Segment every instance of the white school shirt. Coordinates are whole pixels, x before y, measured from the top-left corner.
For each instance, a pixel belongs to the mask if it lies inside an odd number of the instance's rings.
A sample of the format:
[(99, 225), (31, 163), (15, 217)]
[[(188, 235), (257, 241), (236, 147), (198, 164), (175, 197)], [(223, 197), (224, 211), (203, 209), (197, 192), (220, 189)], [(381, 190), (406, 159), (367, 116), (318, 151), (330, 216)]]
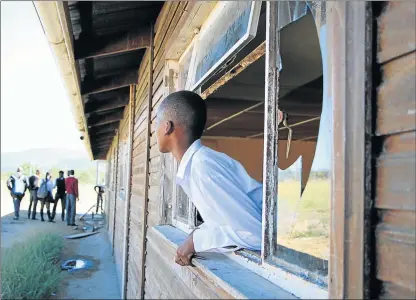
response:
[[(196, 207), (205, 222), (193, 234), (194, 247), (196, 252), (207, 251), (226, 252), (244, 248), (254, 250), (260, 250), (261, 246), (262, 224), (262, 184), (250, 177), (242, 165), (237, 161), (224, 154), (203, 146), (200, 140), (196, 140), (185, 153), (179, 165), (176, 180)], [(223, 249), (228, 246), (238, 246), (232, 249)]]

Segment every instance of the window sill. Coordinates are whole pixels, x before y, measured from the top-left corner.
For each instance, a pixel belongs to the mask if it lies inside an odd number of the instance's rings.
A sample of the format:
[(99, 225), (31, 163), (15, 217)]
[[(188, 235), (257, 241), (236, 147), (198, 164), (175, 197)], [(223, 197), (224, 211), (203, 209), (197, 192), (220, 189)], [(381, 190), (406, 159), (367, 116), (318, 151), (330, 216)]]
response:
[[(200, 254), (207, 260), (193, 259), (193, 263), (198, 270), (202, 272), (211, 280), (236, 299), (297, 299), (294, 295), (286, 291), (277, 285), (259, 275), (225, 255), (216, 253), (207, 253)], [(182, 231), (169, 225), (154, 226), (152, 230), (161, 238), (168, 242), (176, 250), (179, 245), (183, 243), (188, 235)]]

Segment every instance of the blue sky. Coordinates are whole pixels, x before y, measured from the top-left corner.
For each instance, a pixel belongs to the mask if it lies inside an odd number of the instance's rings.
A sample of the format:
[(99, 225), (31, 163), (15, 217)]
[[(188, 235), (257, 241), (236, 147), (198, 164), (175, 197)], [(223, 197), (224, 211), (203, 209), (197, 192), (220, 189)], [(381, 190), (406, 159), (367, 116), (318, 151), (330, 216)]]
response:
[(41, 25), (32, 2), (2, 1), (1, 6), (1, 152), (13, 152), (36, 148), (65, 148), (82, 151), (87, 157), (87, 153), (79, 137), (72, 114), (68, 97)]

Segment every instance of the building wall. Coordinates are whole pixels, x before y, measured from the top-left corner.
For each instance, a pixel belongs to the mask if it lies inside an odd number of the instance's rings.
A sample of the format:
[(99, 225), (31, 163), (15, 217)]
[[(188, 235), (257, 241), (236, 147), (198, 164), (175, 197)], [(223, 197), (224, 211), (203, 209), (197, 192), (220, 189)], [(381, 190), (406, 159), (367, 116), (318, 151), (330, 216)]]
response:
[(375, 205), (378, 218), (378, 224), (376, 228), (376, 275), (381, 284), (380, 296), (384, 298), (416, 298), (416, 204), (415, 200), (416, 164), (416, 98), (416, 64), (415, 39), (416, 33), (415, 8), (415, 2), (388, 2), (378, 18), (377, 60), (381, 73), (381, 84), (377, 87), (376, 102), (376, 141), (373, 145), (375, 156)]
[[(152, 114), (150, 146), (148, 209), (147, 224), (149, 228), (162, 223), (162, 213), (161, 209), (163, 205), (160, 195), (160, 188), (161, 168), (165, 157), (158, 152), (154, 120), (157, 109), (166, 92), (164, 84), (166, 49), (166, 44), (178, 24), (181, 17), (189, 4), (188, 2), (166, 2), (159, 16), (159, 23), (156, 29), (155, 35), (153, 79)], [(172, 263), (173, 257), (168, 248), (159, 244), (157, 239), (148, 229), (147, 236), (145, 264), (146, 268), (145, 294), (145, 298), (149, 299), (166, 298), (195, 298), (195, 297), (172, 269)]]
[[(120, 195), (121, 187), (122, 183), (120, 179), (121, 177), (121, 172), (124, 172), (124, 177), (126, 177), (125, 173), (126, 169), (122, 168), (121, 160), (126, 158), (122, 157), (123, 153), (121, 148), (123, 144), (128, 143), (129, 133), (129, 110), (127, 105), (124, 112), (124, 119), (120, 122), (118, 140), (117, 138), (118, 146), (118, 161), (116, 173), (117, 173), (117, 181), (115, 195), (115, 209), (114, 228), (113, 247), (114, 257), (116, 264), (117, 271), (119, 280), (119, 284), (122, 277), (123, 267), (123, 248), (125, 232), (125, 227), (124, 225), (126, 216), (125, 215), (125, 209), (127, 198), (122, 198)], [(127, 182), (126, 178), (124, 182)], [(125, 188), (127, 185), (125, 183)]]
[[(380, 284), (380, 297), (391, 298), (416, 298), (415, 252), (416, 217), (415, 190), (416, 151), (415, 92), (415, 3), (392, 2), (387, 4), (377, 21), (377, 60), (380, 65), (382, 77), (376, 93), (375, 106), (375, 125), (376, 135), (373, 145), (374, 162), (375, 208), (377, 223), (375, 235), (375, 272)], [(169, 223), (170, 218), (168, 204), (174, 175), (171, 157), (159, 153), (157, 149), (154, 120), (158, 105), (167, 93), (169, 84), (165, 80), (166, 44), (180, 24), (181, 18), (196, 4), (185, 2), (166, 2), (156, 23), (154, 41), (153, 81), (151, 85), (151, 121), (147, 118), (149, 106), (149, 49), (145, 54), (139, 72), (139, 79), (136, 89), (133, 117), (132, 180), (128, 221), (129, 228), (127, 262), (127, 299), (141, 298), (142, 260), (144, 252), (145, 276), (144, 292), (147, 299), (166, 298), (232, 298), (225, 290), (203, 274), (191, 268), (181, 268), (173, 263), (174, 249), (150, 228), (156, 225)], [(258, 180), (262, 179), (262, 140), (243, 141), (205, 140), (204, 144), (216, 150), (224, 152), (241, 162), (252, 176)], [(110, 240), (112, 241), (120, 280), (123, 269), (122, 245), (124, 241), (125, 201), (115, 200), (117, 192), (110, 189), (107, 195)], [(293, 144), (291, 161), (300, 155)], [(113, 242), (113, 224), (114, 209), (116, 214), (116, 221)], [(108, 160), (117, 160), (112, 151)], [(148, 229), (144, 240), (143, 234), (146, 224)], [(147, 192), (145, 176), (149, 176)], [(146, 134), (150, 125), (151, 135)]]

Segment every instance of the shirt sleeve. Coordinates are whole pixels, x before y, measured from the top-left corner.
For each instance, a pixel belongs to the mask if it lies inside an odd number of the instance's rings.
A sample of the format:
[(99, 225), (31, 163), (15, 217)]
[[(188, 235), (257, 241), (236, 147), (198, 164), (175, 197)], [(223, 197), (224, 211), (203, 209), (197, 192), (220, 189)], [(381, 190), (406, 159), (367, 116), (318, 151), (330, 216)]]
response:
[(215, 166), (208, 166), (204, 170), (203, 174), (198, 174), (194, 177), (195, 183), (199, 190), (199, 195), (202, 195), (204, 202), (208, 203), (216, 215), (210, 218), (218, 220), (219, 225), (211, 226), (211, 224), (204, 223), (200, 228), (193, 233), (193, 237), (194, 247), (196, 252), (207, 251), (213, 249), (219, 249), (230, 246), (237, 246), (246, 247), (245, 243), (240, 237), (237, 232), (248, 232), (255, 236), (261, 235), (261, 212), (253, 201), (227, 176), (222, 175), (221, 170), (217, 170)]
[[(216, 248), (216, 252), (223, 252), (234, 251), (238, 249), (227, 250), (223, 247), (232, 246), (233, 240), (230, 236), (229, 228), (225, 227), (221, 227), (211, 228), (203, 224), (199, 228), (193, 232), (193, 240), (195, 252), (211, 251)], [(224, 251), (220, 251), (221, 248)]]

